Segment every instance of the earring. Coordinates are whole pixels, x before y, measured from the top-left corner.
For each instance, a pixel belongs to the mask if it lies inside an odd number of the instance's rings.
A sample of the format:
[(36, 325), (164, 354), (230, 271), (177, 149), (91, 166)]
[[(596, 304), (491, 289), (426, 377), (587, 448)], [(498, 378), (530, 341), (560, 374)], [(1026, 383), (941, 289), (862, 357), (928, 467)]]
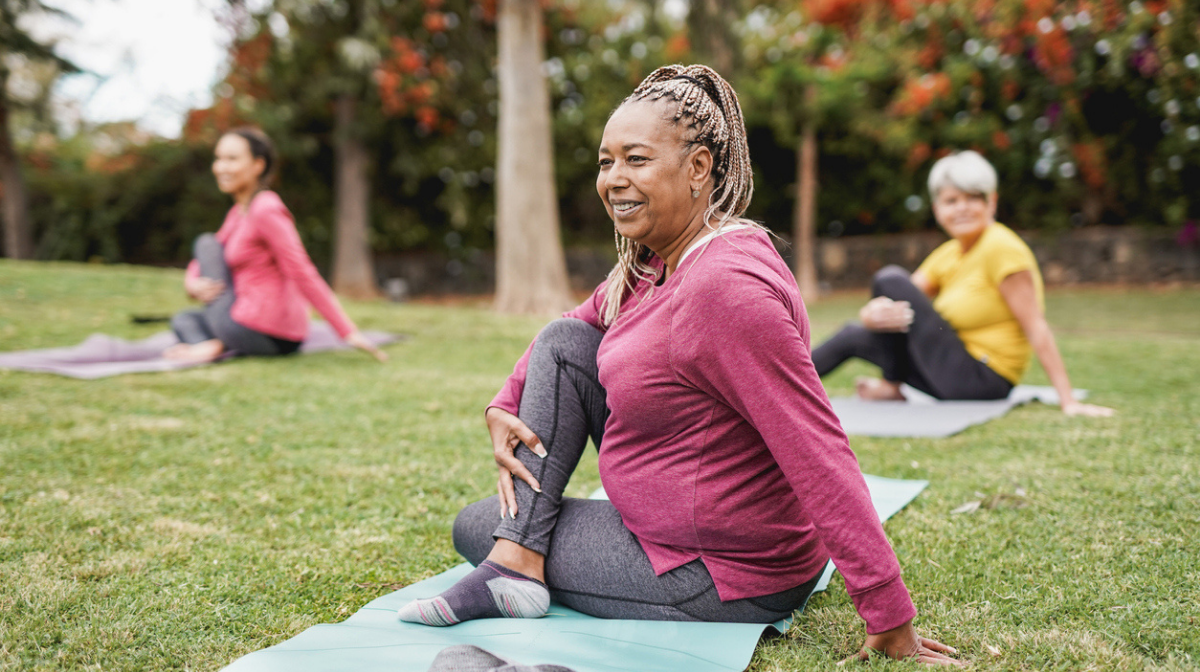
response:
[(699, 190), (693, 190), (691, 194), (693, 198), (697, 198), (700, 194)]

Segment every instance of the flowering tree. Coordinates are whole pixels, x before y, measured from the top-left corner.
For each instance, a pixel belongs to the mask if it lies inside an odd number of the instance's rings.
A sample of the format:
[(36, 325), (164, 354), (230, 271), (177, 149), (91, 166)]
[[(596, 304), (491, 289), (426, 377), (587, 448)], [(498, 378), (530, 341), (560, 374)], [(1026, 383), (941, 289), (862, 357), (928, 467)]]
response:
[[(837, 166), (821, 184), (821, 216), (830, 234), (925, 226), (923, 179), (931, 163), (953, 149), (976, 148), (992, 160), (1001, 176), (1001, 218), (1023, 228), (1049, 228), (1134, 221), (1178, 225), (1199, 215), (1200, 202), (1187, 185), (1200, 183), (1200, 65), (1197, 5), (1181, 1), (1127, 2), (1112, 0), (944, 0), (816, 0), (776, 3), (749, 15), (742, 27), (751, 52), (759, 123), (770, 123), (779, 139), (794, 138), (800, 119), (810, 115), (818, 119), (822, 162)], [(817, 83), (815, 105), (805, 105), (805, 84)]]

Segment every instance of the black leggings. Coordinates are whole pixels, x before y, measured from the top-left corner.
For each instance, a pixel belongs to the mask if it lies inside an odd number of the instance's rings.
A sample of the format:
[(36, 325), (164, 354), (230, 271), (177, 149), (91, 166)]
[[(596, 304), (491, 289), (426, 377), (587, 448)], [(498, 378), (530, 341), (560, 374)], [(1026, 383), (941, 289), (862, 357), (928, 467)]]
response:
[(251, 329), (236, 322), (231, 316), (231, 309), (236, 298), (231, 273), (225, 260), (223, 247), (212, 234), (203, 234), (196, 239), (194, 246), (194, 257), (200, 266), (200, 276), (224, 282), (225, 290), (203, 309), (180, 312), (171, 319), (171, 327), (181, 342), (193, 344), (215, 339), (220, 340), (230, 352), (240, 355), (265, 356), (289, 354), (299, 349), (300, 342), (276, 338)]
[(547, 326), (539, 335), (531, 353), (519, 416), (540, 439), (549, 456), (540, 459), (522, 444), (515, 454), (539, 481), (543, 493), (535, 493), (525, 482), (514, 478), (518, 509), (517, 519), (500, 519), (499, 499), (495, 496), (464, 508), (454, 523), (454, 547), (475, 566), (489, 554), (497, 537), (510, 540), (546, 555), (546, 581), (555, 600), (582, 613), (604, 618), (655, 620), (772, 623), (805, 606), (821, 572), (802, 585), (771, 595), (722, 602), (703, 562), (697, 559), (658, 577), (634, 534), (627, 529), (615, 507), (609, 501), (563, 498), (563, 491), (590, 438), (601, 451), (604, 425), (608, 415), (605, 390), (599, 385), (596, 352), (603, 334), (592, 326), (577, 319), (558, 319)]
[(908, 301), (915, 316), (907, 333), (873, 332), (856, 323), (849, 323), (837, 334), (813, 350), (812, 358), (819, 375), (824, 377), (853, 356), (880, 366), (884, 380), (905, 383), (938, 399), (951, 400), (978, 400), (1006, 398), (1014, 385), (970, 354), (952, 327), (937, 313), (928, 297), (912, 283), (908, 272), (898, 266), (887, 266), (873, 277), (872, 297), (885, 296), (895, 301)]

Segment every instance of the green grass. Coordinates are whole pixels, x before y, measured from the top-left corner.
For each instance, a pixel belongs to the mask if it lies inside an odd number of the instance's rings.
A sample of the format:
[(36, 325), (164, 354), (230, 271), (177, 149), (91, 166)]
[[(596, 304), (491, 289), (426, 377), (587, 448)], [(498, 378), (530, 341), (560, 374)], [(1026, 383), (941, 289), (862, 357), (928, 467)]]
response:
[[(332, 353), (279, 360), (241, 360), (196, 370), (86, 381), (0, 370), (0, 669), (216, 669), (247, 652), (279, 642), (316, 623), (342, 620), (372, 598), (458, 564), (448, 534), (459, 508), (494, 491), (494, 476), (481, 411), (543, 320), (497, 316), (484, 308), (362, 303), (347, 306), (360, 326), (408, 333), (383, 367), (357, 352)], [(852, 440), (865, 471), (887, 476), (930, 479), (931, 488), (886, 525), (919, 610), (918, 629), (956, 646), (982, 670), (1179, 670), (1200, 668), (1200, 472), (1196, 439), (1200, 429), (1200, 290), (1059, 290), (1049, 295), (1049, 313), (1075, 384), (1093, 390), (1092, 400), (1119, 409), (1112, 420), (1072, 419), (1037, 404), (947, 440)], [(130, 314), (169, 313), (184, 306), (177, 270), (2, 262), (0, 266), (0, 351), (74, 344), (94, 331), (139, 338), (163, 327), (129, 323)], [(828, 669), (860, 644), (863, 629), (838, 578), (785, 636), (760, 644), (752, 671)], [(863, 296), (840, 295), (812, 307), (814, 334), (826, 336), (854, 313)], [(961, 503), (1020, 489), (1029, 505), (950, 514)], [(827, 380), (832, 393), (843, 395), (868, 367), (851, 364)], [(572, 483), (569, 494), (582, 495), (599, 483), (592, 456)], [(1036, 364), (1027, 382), (1046, 381)]]

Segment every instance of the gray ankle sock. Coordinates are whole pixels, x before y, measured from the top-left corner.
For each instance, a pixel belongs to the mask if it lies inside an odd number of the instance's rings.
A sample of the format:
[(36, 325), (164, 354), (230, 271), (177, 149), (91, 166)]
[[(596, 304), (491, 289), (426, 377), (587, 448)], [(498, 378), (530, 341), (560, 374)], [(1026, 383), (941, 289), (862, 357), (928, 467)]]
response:
[(493, 562), (486, 561), (445, 592), (432, 598), (413, 601), (398, 611), (399, 619), (406, 622), (421, 623), (432, 626), (446, 626), (478, 618), (538, 618), (545, 614), (549, 605), (549, 591), (545, 584)]

